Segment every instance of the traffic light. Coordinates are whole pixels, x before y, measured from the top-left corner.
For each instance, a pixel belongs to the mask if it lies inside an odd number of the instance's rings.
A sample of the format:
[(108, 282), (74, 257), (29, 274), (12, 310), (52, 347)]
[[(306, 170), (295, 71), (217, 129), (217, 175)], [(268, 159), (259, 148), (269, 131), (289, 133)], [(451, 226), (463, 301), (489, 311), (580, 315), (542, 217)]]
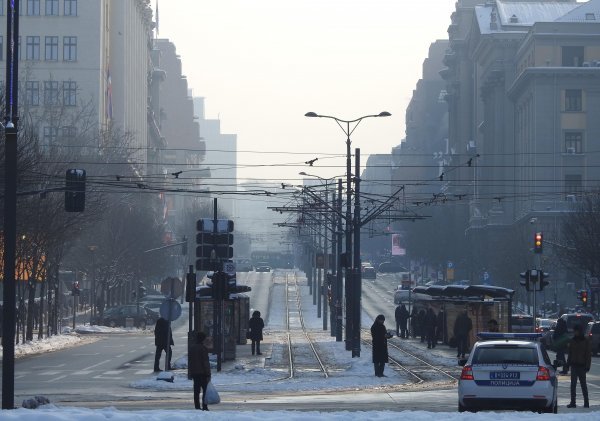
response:
[(543, 253), (543, 233), (541, 232), (536, 232), (534, 236), (534, 253), (539, 254)]
[(582, 304), (585, 308), (587, 305), (588, 298), (588, 294), (587, 290), (582, 290), (581, 293), (581, 298)]
[(549, 285), (549, 281), (545, 279), (547, 279), (550, 276), (549, 273), (541, 271), (539, 273), (540, 281), (540, 285), (539, 289), (540, 291), (544, 289), (545, 286)]
[(578, 290), (577, 293), (577, 300), (580, 301), (582, 300), (582, 294), (583, 290)]
[(219, 270), (221, 261), (233, 258), (233, 249), (231, 246), (233, 243), (233, 234), (230, 233), (233, 231), (234, 224), (232, 220), (202, 218), (197, 221), (196, 250), (196, 270)]
[(66, 171), (65, 194), (65, 212), (83, 212), (85, 208), (86, 173), (86, 171), (82, 169), (69, 169)]
[(531, 291), (530, 281), (531, 279), (531, 275), (530, 270), (527, 270), (527, 271), (520, 273), (520, 277), (525, 279), (520, 281), (520, 284), (526, 288), (526, 291)]

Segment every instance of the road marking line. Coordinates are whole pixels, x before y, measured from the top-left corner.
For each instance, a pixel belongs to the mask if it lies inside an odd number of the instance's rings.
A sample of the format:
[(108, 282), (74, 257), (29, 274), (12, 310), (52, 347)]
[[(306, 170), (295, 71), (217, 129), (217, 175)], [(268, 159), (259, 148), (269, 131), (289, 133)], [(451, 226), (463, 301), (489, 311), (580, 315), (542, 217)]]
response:
[(125, 355), (124, 354), (120, 354), (116, 356), (114, 357), (116, 358), (121, 358)]
[(117, 375), (122, 374), (123, 370), (112, 370), (104, 372), (100, 375)]
[(45, 376), (51, 376), (56, 375), (62, 373), (62, 371), (46, 371), (38, 373), (38, 375)]
[(57, 377), (53, 379), (46, 381), (49, 383), (57, 381), (62, 379), (66, 377), (66, 375), (62, 375), (62, 376)]
[(77, 371), (72, 373), (72, 375), (87, 375), (94, 372), (92, 371), (94, 370), (80, 370), (82, 371)]
[(103, 361), (93, 365), (86, 368), (88, 370), (96, 367), (109, 362), (112, 360), (106, 360), (104, 361)]

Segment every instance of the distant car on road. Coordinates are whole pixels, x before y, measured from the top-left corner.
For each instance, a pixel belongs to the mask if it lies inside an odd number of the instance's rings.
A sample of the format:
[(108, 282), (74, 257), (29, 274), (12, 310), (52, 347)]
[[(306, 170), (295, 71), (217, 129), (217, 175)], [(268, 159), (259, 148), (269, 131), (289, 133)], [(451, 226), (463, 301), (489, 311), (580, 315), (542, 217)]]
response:
[(95, 320), (97, 324), (113, 327), (126, 327), (126, 319), (133, 319), (133, 326), (144, 329), (148, 326), (154, 326), (159, 317), (159, 313), (141, 305), (139, 307), (139, 314), (137, 305), (122, 305), (105, 309), (103, 313), (102, 319)]
[(592, 344), (592, 349), (593, 355), (598, 355), (600, 352), (600, 322), (589, 322), (585, 330), (585, 335), (588, 336)]
[(269, 263), (265, 262), (260, 262), (256, 264), (255, 271), (258, 272), (271, 272), (271, 267)]
[(587, 326), (589, 322), (595, 321), (594, 316), (589, 313), (568, 313), (564, 314), (559, 317), (566, 322), (567, 326), (567, 331), (569, 334), (573, 334), (573, 329), (575, 325), (580, 325), (583, 329)]
[(250, 259), (245, 259), (241, 258), (243, 259), (237, 259), (235, 260), (236, 268), (236, 272), (249, 272), (253, 270), (253, 267), (251, 263)]
[(370, 266), (363, 266), (362, 271), (362, 278), (365, 279), (376, 279), (377, 275), (377, 272), (374, 267)]
[(536, 332), (541, 333), (546, 332), (552, 329), (556, 323), (556, 319), (542, 318), (536, 318), (536, 329), (535, 327)]
[(534, 326), (534, 321), (532, 316), (524, 314), (515, 314), (517, 315), (512, 315), (511, 320), (512, 332), (519, 333), (532, 333)]
[(402, 265), (391, 262), (382, 262), (378, 267), (378, 272), (383, 273), (393, 273), (404, 272), (408, 272), (408, 270), (403, 266)]

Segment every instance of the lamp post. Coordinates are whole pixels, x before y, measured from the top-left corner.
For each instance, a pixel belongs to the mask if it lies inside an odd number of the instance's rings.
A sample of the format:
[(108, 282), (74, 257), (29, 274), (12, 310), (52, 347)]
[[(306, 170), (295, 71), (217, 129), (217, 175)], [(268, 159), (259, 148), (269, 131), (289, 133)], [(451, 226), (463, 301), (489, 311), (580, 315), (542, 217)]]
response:
[[(387, 117), (392, 115), (388, 112), (384, 111), (378, 114), (366, 115), (353, 120), (344, 120), (333, 116), (321, 115), (314, 112), (307, 112), (304, 116), (309, 117), (327, 118), (334, 120), (342, 130), (346, 136), (346, 222), (345, 226), (346, 246), (345, 257), (346, 277), (346, 306), (347, 310), (346, 325), (346, 350), (352, 350), (352, 357), (360, 357), (360, 317), (361, 283), (360, 262), (357, 266), (356, 262), (361, 260), (359, 255), (352, 259), (352, 239), (353, 225), (360, 223), (360, 218), (352, 222), (352, 212), (351, 205), (352, 201), (351, 182), (351, 141), (350, 137), (362, 120), (373, 117)], [(357, 320), (359, 324), (353, 326)], [(359, 173), (355, 175), (359, 178)]]

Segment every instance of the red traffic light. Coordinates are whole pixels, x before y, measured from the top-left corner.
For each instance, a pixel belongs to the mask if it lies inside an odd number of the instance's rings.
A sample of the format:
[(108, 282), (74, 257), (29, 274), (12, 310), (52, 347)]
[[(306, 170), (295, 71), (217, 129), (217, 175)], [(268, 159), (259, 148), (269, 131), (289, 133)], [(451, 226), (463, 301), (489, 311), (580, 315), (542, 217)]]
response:
[(534, 252), (537, 253), (542, 253), (543, 249), (543, 236), (542, 232), (536, 232), (534, 238)]

